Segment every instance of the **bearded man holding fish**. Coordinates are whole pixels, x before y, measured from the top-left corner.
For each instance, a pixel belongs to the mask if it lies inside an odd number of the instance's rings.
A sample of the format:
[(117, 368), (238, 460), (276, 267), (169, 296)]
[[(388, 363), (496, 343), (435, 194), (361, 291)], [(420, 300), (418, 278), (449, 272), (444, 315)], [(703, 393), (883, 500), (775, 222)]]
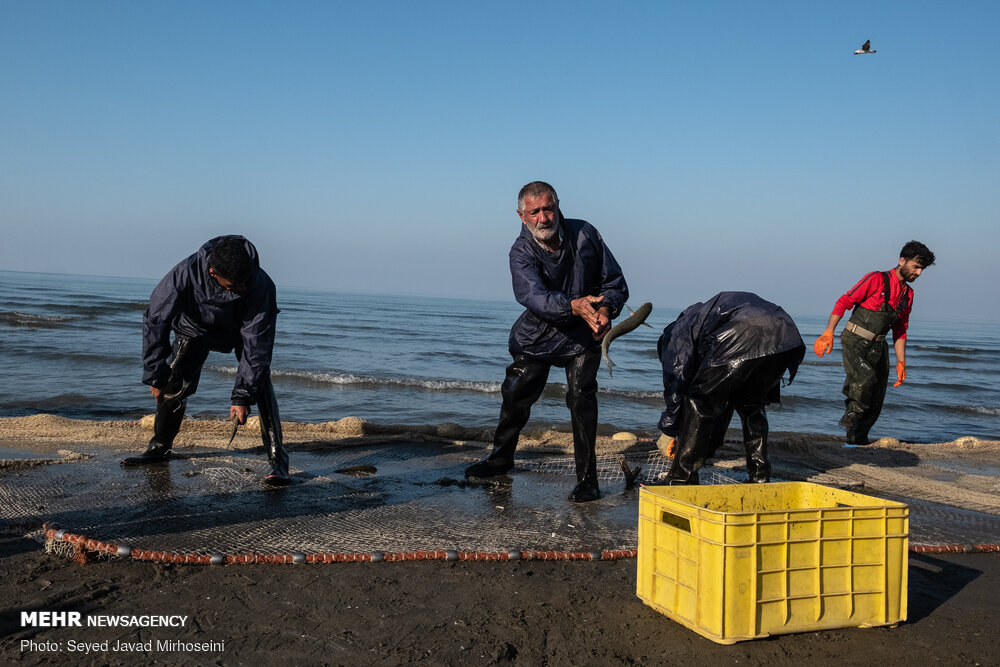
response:
[(466, 469), (466, 477), (482, 478), (505, 474), (514, 467), (514, 455), (520, 432), (529, 419), (531, 407), (542, 394), (552, 365), (565, 369), (567, 386), (566, 402), (571, 414), (577, 482), (568, 500), (584, 503), (601, 497), (597, 478), (596, 437), (598, 412), (596, 375), (601, 362), (601, 342), (628, 299), (628, 288), (620, 266), (596, 229), (584, 220), (565, 218), (560, 211), (558, 196), (550, 184), (534, 180), (519, 191), (517, 213), (522, 223), (521, 232), (510, 249), (509, 258), (515, 299), (526, 309), (512, 327), (508, 347), (514, 361), (508, 366), (501, 390), (503, 399), (490, 457)]

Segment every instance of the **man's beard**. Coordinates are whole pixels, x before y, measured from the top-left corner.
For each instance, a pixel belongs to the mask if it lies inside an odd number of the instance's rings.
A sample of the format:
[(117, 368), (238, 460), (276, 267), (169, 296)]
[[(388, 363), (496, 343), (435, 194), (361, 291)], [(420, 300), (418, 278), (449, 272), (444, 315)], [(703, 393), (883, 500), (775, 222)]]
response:
[(558, 236), (558, 221), (552, 221), (547, 228), (544, 228), (540, 225), (529, 228), (532, 235), (536, 241), (543, 243), (547, 243)]

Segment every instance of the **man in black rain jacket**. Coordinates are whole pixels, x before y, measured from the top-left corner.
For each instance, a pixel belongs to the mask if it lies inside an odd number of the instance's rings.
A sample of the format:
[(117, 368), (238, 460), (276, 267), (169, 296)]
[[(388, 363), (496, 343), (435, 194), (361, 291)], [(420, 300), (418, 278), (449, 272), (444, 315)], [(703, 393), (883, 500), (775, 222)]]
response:
[(513, 359), (501, 388), (503, 400), (492, 453), (486, 460), (468, 467), (466, 477), (487, 477), (503, 474), (515, 466), (513, 456), (521, 430), (528, 421), (531, 407), (543, 393), (551, 366), (565, 368), (567, 383), (566, 403), (570, 411), (573, 433), (577, 484), (569, 498), (576, 503), (600, 498), (597, 476), (596, 437), (598, 412), (596, 375), (600, 364), (599, 344), (628, 299), (628, 289), (620, 267), (596, 229), (585, 221), (563, 218), (553, 186), (537, 180), (524, 186), (519, 193), (517, 213), (524, 224), (508, 255), (515, 298), (526, 309), (512, 327), (508, 346)]
[(691, 305), (671, 324), (666, 327), (657, 347), (663, 370), (665, 408), (659, 423), (660, 430), (677, 441), (674, 458), (666, 480), (668, 484), (699, 484), (698, 471), (722, 444), (734, 410), (739, 414), (742, 423), (748, 473), (750, 482), (769, 482), (770, 466), (767, 454), (768, 424), (764, 405), (779, 401), (780, 380), (787, 369), (791, 382), (804, 355), (805, 347), (794, 321), (778, 306), (748, 292), (722, 292), (707, 302)]
[[(288, 455), (283, 446), (278, 408), (270, 376), (277, 310), (275, 284), (260, 266), (256, 248), (242, 236), (231, 235), (213, 238), (171, 270), (155, 288), (143, 318), (143, 383), (149, 385), (157, 404), (153, 435), (145, 454), (123, 461), (124, 466), (163, 461), (169, 456), (173, 441), (180, 428), (188, 397), (196, 392), (202, 367), (210, 351), (229, 353), (235, 350), (238, 366), (230, 407), (230, 420), (245, 424), (251, 405), (258, 405), (262, 439), (271, 464), (271, 470), (265, 481), (274, 484), (288, 483)], [(174, 334), (173, 346), (170, 341), (171, 330)]]

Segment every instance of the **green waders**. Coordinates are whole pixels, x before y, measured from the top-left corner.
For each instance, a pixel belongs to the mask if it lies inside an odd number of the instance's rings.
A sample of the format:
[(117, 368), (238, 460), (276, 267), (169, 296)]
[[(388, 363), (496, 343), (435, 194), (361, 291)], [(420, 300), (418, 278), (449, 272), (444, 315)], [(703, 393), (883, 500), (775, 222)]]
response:
[(885, 337), (907, 306), (907, 289), (905, 285), (896, 310), (889, 305), (889, 272), (883, 272), (884, 298), (880, 310), (875, 311), (856, 306), (848, 322), (865, 331), (857, 333), (845, 329), (841, 334), (842, 354), (846, 377), (842, 392), (845, 396), (845, 412), (839, 423), (847, 430), (846, 439), (849, 444), (868, 445), (868, 434), (881, 412), (887, 387), (890, 369), (888, 346)]

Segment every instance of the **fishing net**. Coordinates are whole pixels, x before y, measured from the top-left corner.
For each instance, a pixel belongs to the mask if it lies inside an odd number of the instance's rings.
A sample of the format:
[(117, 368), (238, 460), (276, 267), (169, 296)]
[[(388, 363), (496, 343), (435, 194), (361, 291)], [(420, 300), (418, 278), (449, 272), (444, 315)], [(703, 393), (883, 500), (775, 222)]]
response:
[[(54, 460), (12, 462), (0, 468), (0, 518), (12, 527), (54, 522), (62, 531), (118, 547), (116, 553), (184, 554), (216, 558), (245, 554), (391, 554), (446, 551), (450, 553), (628, 553), (638, 548), (638, 488), (626, 488), (621, 459), (632, 469), (641, 468), (635, 484), (654, 482), (670, 463), (655, 450), (597, 457), (602, 499), (580, 505), (566, 500), (576, 481), (573, 458), (565, 455), (519, 453), (515, 470), (500, 479), (473, 484), (462, 477), (466, 466), (485, 457), (486, 449), (442, 442), (402, 442), (390, 444), (328, 447), (322, 450), (291, 451), (292, 485), (272, 489), (261, 483), (269, 468), (262, 450), (183, 449), (167, 463), (121, 470), (116, 454), (103, 450), (53, 466)], [(903, 499), (911, 504), (911, 544), (992, 543), (1000, 532), (1000, 516)], [(745, 481), (745, 470), (717, 465), (700, 470), (702, 484), (730, 484)]]

